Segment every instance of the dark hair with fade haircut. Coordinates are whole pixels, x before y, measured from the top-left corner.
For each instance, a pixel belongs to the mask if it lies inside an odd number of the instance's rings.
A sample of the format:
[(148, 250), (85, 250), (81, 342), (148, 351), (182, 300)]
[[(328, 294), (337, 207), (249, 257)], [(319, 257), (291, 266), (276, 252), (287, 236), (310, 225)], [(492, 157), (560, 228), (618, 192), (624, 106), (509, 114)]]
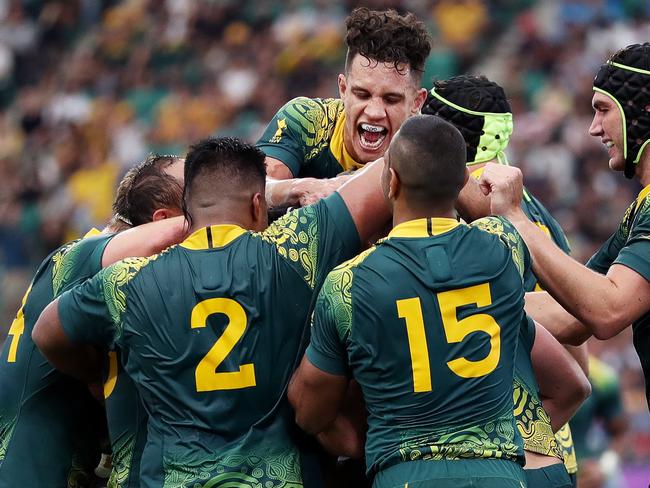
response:
[(150, 222), (154, 211), (161, 208), (170, 208), (181, 209), (182, 185), (174, 176), (167, 174), (164, 170), (176, 161), (182, 160), (179, 156), (151, 154), (146, 160), (128, 171), (119, 184), (112, 207), (113, 215), (112, 224), (119, 226), (125, 224), (129, 226), (135, 226)]
[(483, 75), (460, 75), (444, 80), (438, 80), (434, 81), (433, 86), (438, 94), (450, 101), (464, 108), (479, 112), (508, 113), (512, 112), (510, 104), (502, 87), (489, 79)]
[(236, 137), (212, 137), (198, 141), (192, 145), (186, 156), (184, 169), (183, 210), (186, 219), (191, 225), (192, 219), (188, 207), (187, 200), (197, 179), (204, 180), (211, 184), (215, 192), (227, 194), (228, 190), (237, 190), (243, 188), (259, 187), (264, 190), (266, 178), (265, 155), (259, 148)]
[(421, 81), (421, 76), (424, 70), (424, 64), (430, 52), (432, 43), (431, 38), (423, 22), (418, 19), (413, 13), (407, 13), (402, 16), (396, 10), (374, 11), (363, 6), (352, 11), (346, 20), (347, 33), (345, 40), (348, 47), (345, 68), (346, 74), (356, 53), (368, 59), (384, 63), (393, 63), (397, 71), (401, 73), (403, 69), (402, 64), (408, 64), (412, 73), (417, 74), (417, 79)]
[(465, 182), (466, 162), (465, 142), (461, 134), (452, 124), (437, 116), (417, 115), (407, 119), (401, 127), (388, 149), (389, 166), (397, 172), (407, 201), (420, 206), (446, 204), (456, 199)]

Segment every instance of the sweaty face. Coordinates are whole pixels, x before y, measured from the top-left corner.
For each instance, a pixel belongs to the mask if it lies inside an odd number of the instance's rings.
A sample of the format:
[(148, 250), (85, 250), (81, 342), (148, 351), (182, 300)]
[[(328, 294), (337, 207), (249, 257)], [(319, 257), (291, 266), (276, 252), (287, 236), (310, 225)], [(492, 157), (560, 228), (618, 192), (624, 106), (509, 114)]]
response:
[(598, 92), (595, 92), (591, 102), (595, 112), (593, 120), (589, 129), (589, 134), (595, 137), (600, 137), (602, 143), (606, 146), (609, 156), (609, 167), (615, 171), (623, 171), (625, 167), (623, 129), (621, 113), (613, 99), (606, 95)]
[(406, 64), (399, 73), (392, 63), (383, 63), (368, 59), (357, 54), (350, 64), (347, 75), (339, 75), (339, 91), (344, 104), (346, 116), (344, 131), (344, 144), (349, 153), (357, 162), (366, 163), (379, 158), (384, 154), (392, 138), (406, 118), (417, 113), (426, 99), (426, 91), (417, 86)]

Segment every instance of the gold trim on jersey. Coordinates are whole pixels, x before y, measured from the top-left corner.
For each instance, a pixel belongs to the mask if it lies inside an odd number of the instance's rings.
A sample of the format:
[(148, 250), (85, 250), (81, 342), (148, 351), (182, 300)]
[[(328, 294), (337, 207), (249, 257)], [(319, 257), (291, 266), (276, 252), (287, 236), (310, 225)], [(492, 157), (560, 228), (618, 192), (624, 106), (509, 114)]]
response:
[(93, 228), (88, 231), (83, 237), (84, 239), (86, 238), (95, 236), (101, 234), (101, 231), (93, 227)]
[(356, 162), (346, 149), (344, 141), (345, 112), (342, 112), (340, 116), (337, 120), (330, 141), (330, 151), (342, 167), (344, 171), (354, 170), (362, 168), (364, 164)]
[(650, 193), (650, 185), (648, 185), (641, 190), (637, 197), (635, 207), (635, 211), (636, 211), (641, 203)]
[(457, 220), (449, 218), (423, 218), (405, 222), (398, 225), (388, 234), (387, 238), (396, 237), (417, 238), (424, 237), (428, 237), (442, 234), (451, 230), (460, 225)]
[(235, 224), (221, 224), (202, 228), (194, 232), (179, 245), (185, 248), (192, 250), (205, 250), (225, 246), (248, 231)]

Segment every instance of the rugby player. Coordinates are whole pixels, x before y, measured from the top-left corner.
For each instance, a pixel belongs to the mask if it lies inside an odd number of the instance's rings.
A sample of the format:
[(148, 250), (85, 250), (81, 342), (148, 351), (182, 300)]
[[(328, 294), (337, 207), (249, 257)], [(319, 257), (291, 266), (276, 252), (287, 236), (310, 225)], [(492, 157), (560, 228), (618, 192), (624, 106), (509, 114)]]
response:
[[(105, 266), (125, 256), (152, 254), (181, 239), (184, 233), (184, 221), (180, 216), (163, 225), (151, 224), (128, 231), (133, 225), (170, 218), (181, 215), (180, 200), (182, 189), (182, 159), (154, 156), (127, 173), (119, 186), (113, 208), (115, 214), (103, 232), (93, 229), (81, 240), (68, 243), (51, 253), (40, 265), (11, 327), (0, 358), (0, 487), (50, 487), (89, 486), (99, 455), (99, 440), (96, 425), (105, 422), (103, 409), (90, 395), (86, 385), (56, 371), (40, 353), (32, 341), (31, 332), (40, 313), (51, 300), (67, 289), (91, 277)], [(121, 422), (131, 425), (135, 410), (131, 409)], [(123, 401), (129, 398), (122, 393)], [(108, 423), (111, 432), (113, 422)]]
[(288, 381), (297, 363), (308, 333), (307, 320), (324, 277), (335, 265), (359, 252), (360, 243), (381, 227), (390, 216), (378, 184), (383, 161), (368, 165), (334, 194), (316, 204), (289, 213), (267, 228), (264, 152), (235, 138), (206, 139), (194, 145), (186, 157), (184, 199), (186, 217), (191, 225), (191, 235), (179, 245), (151, 258), (123, 260), (107, 268), (90, 280), (55, 300), (42, 314), (33, 332), (34, 340), (55, 367), (84, 379), (97, 361), (93, 345), (120, 347), (125, 371), (135, 383), (149, 415), (148, 434), (140, 470), (140, 487), (193, 486), (198, 483), (213, 486), (254, 486), (276, 484), (300, 487), (307, 476), (301, 455), (296, 445), (292, 420), (285, 392)]
[(509, 219), (524, 238), (532, 254), (534, 272), (547, 292), (539, 292), (527, 297), (538, 321), (556, 325), (555, 337), (566, 336), (560, 341), (580, 343), (591, 333), (600, 339), (611, 338), (632, 323), (635, 348), (640, 358), (646, 381), (646, 397), (649, 393), (650, 366), (650, 248), (650, 153), (647, 149), (650, 138), (650, 92), (647, 87), (650, 80), (650, 43), (631, 45), (616, 53), (602, 65), (595, 78), (592, 102), (595, 113), (589, 132), (593, 137), (599, 137), (608, 149), (610, 170), (623, 172), (627, 178), (637, 178), (644, 187), (623, 217), (620, 226), (584, 266), (560, 251), (521, 210), (519, 203), (522, 196), (522, 177), (519, 169), (497, 165), (487, 165), (480, 181), (482, 190), (491, 196), (491, 211)]
[(311, 203), (335, 190), (341, 182), (313, 179), (334, 178), (340, 173), (359, 169), (365, 164), (381, 157), (398, 129), (406, 118), (418, 113), (426, 98), (426, 91), (421, 84), (424, 65), (431, 48), (431, 40), (424, 24), (411, 13), (400, 15), (394, 10), (377, 11), (362, 7), (354, 10), (346, 20), (347, 32), (346, 36), (347, 52), (344, 73), (338, 76), (339, 99), (329, 99), (297, 97), (282, 107), (270, 122), (256, 145), (266, 154), (267, 173), (270, 178), (267, 193), (268, 206), (291, 205), (298, 203), (295, 198), (287, 200), (275, 191), (275, 185), (286, 185), (272, 180), (311, 177), (308, 181), (312, 183), (312, 197), (299, 203)]

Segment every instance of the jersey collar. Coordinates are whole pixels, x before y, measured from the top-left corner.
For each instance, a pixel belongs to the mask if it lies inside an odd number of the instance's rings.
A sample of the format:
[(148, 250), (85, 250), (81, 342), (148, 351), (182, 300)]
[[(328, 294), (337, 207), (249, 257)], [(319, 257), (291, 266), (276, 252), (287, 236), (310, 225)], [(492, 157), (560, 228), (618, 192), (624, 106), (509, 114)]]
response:
[(95, 228), (91, 228), (83, 237), (84, 239), (86, 238), (95, 236), (101, 234), (101, 231)]
[(442, 234), (451, 230), (461, 224), (457, 220), (449, 218), (423, 218), (421, 219), (411, 220), (400, 224), (392, 229), (392, 231), (388, 234), (387, 238), (400, 237), (413, 238), (428, 237)]
[(645, 198), (650, 194), (650, 185), (648, 185), (641, 190), (636, 200), (635, 210), (636, 210), (644, 199)]
[(225, 246), (248, 231), (239, 226), (234, 224), (220, 224), (201, 228), (193, 233), (179, 245), (185, 248), (192, 250), (201, 250), (212, 249)]
[(335, 125), (334, 130), (330, 142), (330, 150), (332, 154), (337, 160), (342, 167), (344, 171), (354, 170), (362, 168), (363, 164), (359, 163), (353, 159), (347, 150), (344, 143), (344, 131), (343, 131), (345, 124), (345, 112), (342, 112)]

